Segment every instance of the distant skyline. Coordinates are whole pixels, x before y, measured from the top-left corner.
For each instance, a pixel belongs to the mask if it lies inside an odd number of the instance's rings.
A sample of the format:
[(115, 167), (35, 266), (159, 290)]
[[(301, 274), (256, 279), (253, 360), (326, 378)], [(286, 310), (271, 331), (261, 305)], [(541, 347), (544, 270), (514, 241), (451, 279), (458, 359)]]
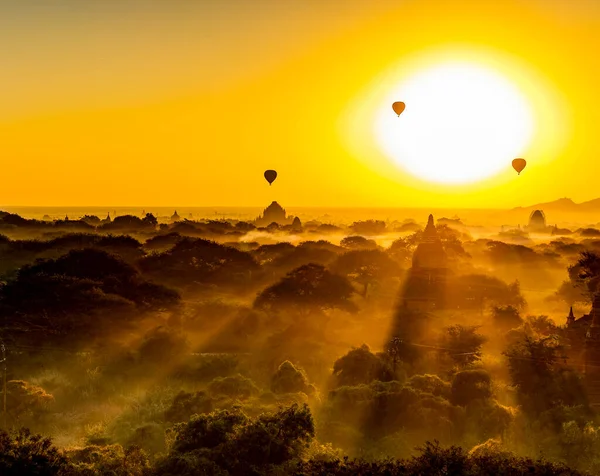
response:
[[(337, 1), (205, 0), (200, 2), (123, 0), (116, 2), (69, 0), (54, 2), (0, 0), (0, 61), (3, 70), (0, 76), (0, 206), (129, 206), (143, 202), (162, 207), (177, 202), (189, 207), (265, 206), (275, 199), (285, 207), (511, 208), (568, 197), (579, 203), (597, 197), (600, 115), (600, 58), (600, 2), (593, 0), (478, 0)], [(440, 185), (413, 177), (374, 147), (370, 119), (391, 84), (383, 76), (394, 70), (404, 74), (420, 59), (437, 56), (445, 61), (473, 60), (503, 75), (528, 97), (537, 122), (534, 137), (522, 153), (529, 165), (519, 178), (511, 168), (469, 185)], [(261, 175), (270, 167), (280, 174), (270, 188)]]

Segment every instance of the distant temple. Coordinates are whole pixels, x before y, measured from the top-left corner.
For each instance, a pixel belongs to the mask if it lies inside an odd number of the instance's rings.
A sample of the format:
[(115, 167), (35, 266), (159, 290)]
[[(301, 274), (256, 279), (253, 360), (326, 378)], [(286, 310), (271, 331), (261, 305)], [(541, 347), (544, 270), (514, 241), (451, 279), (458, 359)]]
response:
[(594, 407), (600, 407), (600, 293), (594, 297), (591, 312), (577, 319), (575, 318), (572, 307), (568, 316), (565, 331), (568, 343), (566, 352), (570, 362), (573, 366), (581, 369), (584, 376), (584, 381), (590, 402)]
[(291, 225), (292, 231), (297, 232), (302, 232), (303, 230), (302, 224), (299, 218), (300, 217), (295, 217), (293, 220)]
[(255, 220), (254, 224), (259, 227), (265, 227), (273, 223), (280, 225), (291, 225), (294, 221), (294, 217), (286, 215), (286, 211), (274, 200), (265, 210), (264, 208), (263, 214)]
[(546, 218), (542, 210), (535, 210), (531, 214), (529, 219), (528, 230), (535, 232), (542, 232), (547, 230)]
[(170, 220), (173, 222), (179, 221), (180, 220), (180, 216), (178, 214), (176, 210), (175, 210), (173, 215), (171, 216)]
[(430, 310), (443, 308), (445, 301), (445, 293), (447, 274), (447, 256), (434, 224), (433, 216), (429, 215), (428, 222), (423, 232), (421, 240), (413, 254), (412, 265), (407, 278), (403, 292), (402, 301), (404, 306), (409, 309)]

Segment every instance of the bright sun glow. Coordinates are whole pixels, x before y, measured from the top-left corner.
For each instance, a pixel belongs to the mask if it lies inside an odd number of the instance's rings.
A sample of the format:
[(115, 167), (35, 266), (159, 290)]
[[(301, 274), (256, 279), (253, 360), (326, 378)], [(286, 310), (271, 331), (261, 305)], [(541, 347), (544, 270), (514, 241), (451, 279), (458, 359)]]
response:
[[(510, 81), (489, 69), (463, 63), (451, 63), (431, 67), (416, 73), (392, 89), (377, 115), (375, 123), (376, 142), (395, 163), (413, 175), (428, 181), (448, 183), (468, 183), (490, 177), (510, 166), (512, 159), (522, 155), (531, 141), (534, 130), (534, 122), (532, 110), (526, 98)], [(406, 102), (406, 109), (399, 118), (393, 111), (391, 106), (394, 101)]]

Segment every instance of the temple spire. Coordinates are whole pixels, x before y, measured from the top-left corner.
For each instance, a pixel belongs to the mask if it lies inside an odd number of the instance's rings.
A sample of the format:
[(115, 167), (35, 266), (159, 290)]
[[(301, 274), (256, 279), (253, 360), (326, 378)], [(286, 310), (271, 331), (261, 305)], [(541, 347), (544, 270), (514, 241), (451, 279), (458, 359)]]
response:
[(573, 312), (573, 308), (571, 305), (569, 314), (567, 318), (567, 326), (570, 326), (575, 321), (575, 317)]
[(438, 236), (436, 228), (434, 223), (434, 219), (431, 213), (428, 218), (427, 224), (423, 232), (423, 236), (422, 241), (425, 242), (431, 242), (438, 241)]

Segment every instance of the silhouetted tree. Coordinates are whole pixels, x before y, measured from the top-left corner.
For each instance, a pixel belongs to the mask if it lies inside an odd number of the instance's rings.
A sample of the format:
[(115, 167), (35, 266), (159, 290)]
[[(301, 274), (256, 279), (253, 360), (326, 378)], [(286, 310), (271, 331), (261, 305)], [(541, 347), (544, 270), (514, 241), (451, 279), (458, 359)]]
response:
[(384, 233), (386, 230), (386, 222), (379, 220), (367, 220), (365, 221), (358, 221), (353, 223), (350, 227), (352, 231), (358, 235), (378, 235)]
[(388, 366), (387, 362), (371, 352), (367, 345), (363, 344), (361, 347), (350, 350), (347, 354), (335, 361), (333, 368), (333, 374), (336, 380), (336, 386), (351, 386), (363, 384), (367, 384), (375, 380), (388, 381), (394, 379), (393, 370)]
[(362, 236), (348, 236), (341, 240), (340, 245), (344, 248), (356, 250), (362, 249), (365, 250), (373, 249), (377, 249), (378, 246), (374, 240), (368, 239)]
[(311, 413), (307, 406), (292, 405), (275, 413), (265, 413), (254, 419), (250, 419), (238, 409), (194, 416), (188, 423), (179, 424), (174, 427), (174, 442), (168, 455), (158, 461), (155, 470), (157, 474), (202, 474), (239, 476), (249, 474), (249, 468), (255, 474), (259, 474), (269, 468), (273, 469), (303, 457), (315, 433), (314, 424)]
[(149, 226), (148, 227), (154, 228), (158, 225), (158, 221), (156, 217), (151, 213), (146, 213), (145, 217), (141, 221)]
[(492, 315), (494, 323), (499, 329), (503, 330), (512, 329), (517, 327), (523, 324), (523, 320), (520, 315), (518, 309), (512, 306), (508, 305), (509, 306), (495, 306), (492, 311), (493, 313)]
[(280, 281), (261, 292), (254, 303), (255, 308), (272, 309), (295, 308), (305, 312), (316, 309), (323, 310), (336, 308), (348, 311), (355, 311), (357, 306), (350, 300), (353, 293), (353, 288), (346, 278), (331, 273), (322, 266), (315, 264), (309, 264), (300, 267), (289, 273)]
[(275, 394), (284, 393), (293, 393), (302, 392), (308, 395), (315, 393), (315, 387), (308, 382), (308, 379), (303, 369), (297, 367), (288, 361), (284, 361), (273, 376), (271, 382), (271, 389)]
[(462, 308), (483, 310), (486, 304), (497, 305), (510, 305), (518, 309), (525, 307), (525, 300), (521, 294), (518, 281), (508, 284), (495, 277), (485, 275), (473, 274), (460, 276), (449, 281), (448, 301), (455, 306)]
[(378, 250), (354, 250), (343, 254), (334, 261), (331, 266), (331, 270), (336, 273), (355, 281), (363, 286), (363, 296), (366, 297), (369, 285), (386, 278), (398, 277), (402, 274), (399, 266), (396, 262), (389, 258), (385, 252)]
[(140, 310), (155, 310), (171, 308), (177, 305), (180, 299), (178, 293), (165, 287), (145, 281), (134, 268), (119, 258), (97, 249), (74, 250), (55, 260), (45, 260), (21, 268), (15, 278), (0, 288), (0, 311), (11, 318), (11, 328), (26, 335), (40, 335), (44, 332), (67, 338), (66, 342), (77, 343), (85, 334), (90, 338), (103, 329), (109, 328), (116, 321), (125, 324), (124, 316), (133, 316), (135, 306)]
[(193, 393), (187, 392), (182, 390), (176, 395), (168, 409), (164, 413), (164, 417), (166, 421), (172, 423), (187, 422), (193, 414), (205, 414), (213, 411), (214, 401), (207, 393), (202, 391)]
[(445, 329), (445, 335), (442, 339), (441, 344), (445, 349), (446, 353), (456, 366), (460, 367), (465, 367), (480, 360), (482, 355), (481, 348), (487, 339), (482, 335), (477, 332), (478, 327), (472, 326), (453, 325)]
[[(561, 364), (563, 350), (558, 340), (555, 336), (536, 339), (528, 337), (510, 347), (504, 354), (508, 358), (509, 370), (513, 384), (516, 388), (519, 402), (525, 412), (530, 415), (537, 416), (545, 412), (564, 406), (572, 406), (583, 405), (587, 407), (587, 398), (582, 384), (579, 378), (565, 366)], [(553, 424), (560, 428), (561, 423), (560, 418), (555, 418)]]
[(209, 384), (207, 388), (210, 394), (215, 397), (222, 396), (243, 400), (247, 399), (260, 393), (260, 390), (252, 380), (239, 374), (226, 377), (218, 377), (211, 382)]
[(398, 238), (391, 244), (387, 251), (388, 254), (399, 263), (403, 265), (409, 265), (414, 250), (414, 246), (408, 243), (408, 241), (402, 238)]
[(63, 474), (69, 474), (70, 466), (67, 457), (53, 445), (51, 439), (31, 433), (28, 429), (23, 429), (10, 433), (0, 430), (0, 473), (4, 476), (21, 476), (25, 475), (46, 476), (51, 476)]
[(159, 254), (153, 254), (140, 260), (139, 265), (143, 272), (162, 281), (173, 283), (182, 286), (188, 286), (196, 284), (213, 284), (221, 286), (233, 286), (243, 284), (247, 285), (252, 275), (260, 270), (259, 266), (250, 254), (231, 247), (227, 247), (214, 242), (202, 239), (193, 240), (188, 238), (177, 242), (172, 249)]
[(491, 377), (488, 372), (482, 369), (464, 370), (456, 374), (452, 381), (450, 400), (454, 405), (466, 406), (477, 399), (487, 399), (491, 398), (493, 394), (492, 389), (492, 382)]
[(578, 261), (573, 266), (569, 267), (569, 274), (571, 282), (575, 288), (586, 289), (590, 296), (593, 296), (598, 290), (600, 282), (600, 255), (593, 252), (586, 251), (582, 252)]

